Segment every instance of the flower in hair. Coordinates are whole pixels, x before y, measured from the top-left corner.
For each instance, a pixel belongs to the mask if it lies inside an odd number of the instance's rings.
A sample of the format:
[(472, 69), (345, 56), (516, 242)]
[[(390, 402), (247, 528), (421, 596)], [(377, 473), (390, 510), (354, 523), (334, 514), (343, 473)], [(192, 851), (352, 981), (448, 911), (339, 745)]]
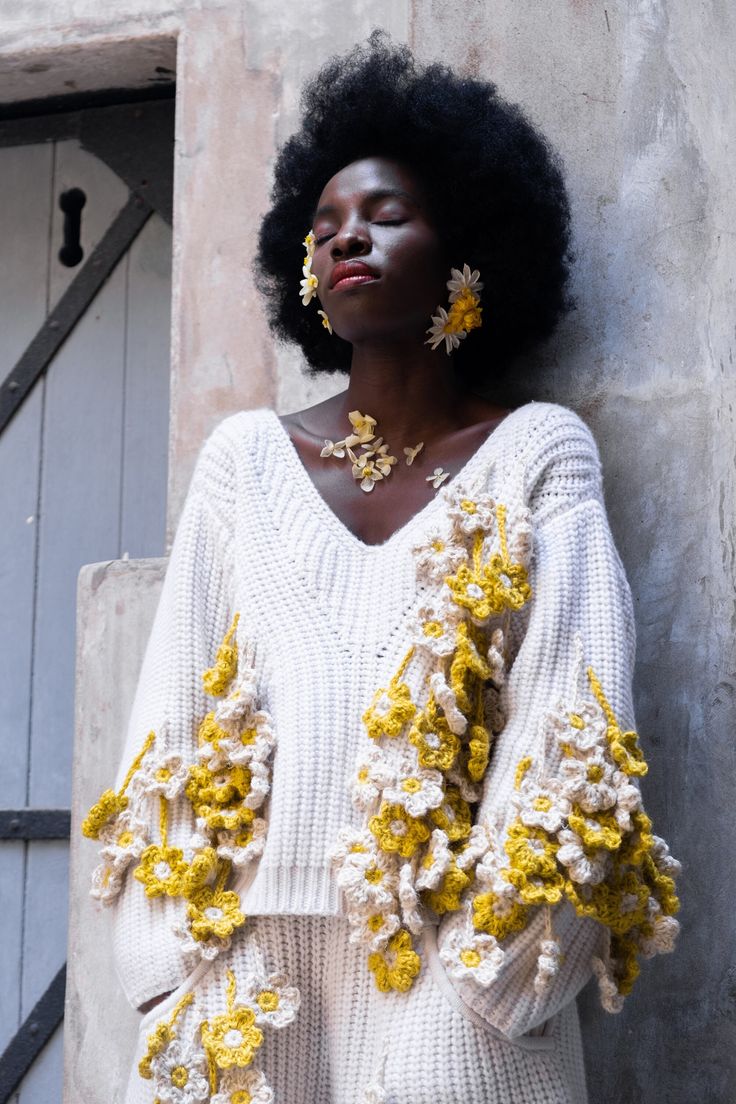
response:
[(311, 229), (306, 236), (303, 242), (306, 252), (303, 265), (303, 278), (300, 283), (300, 293), (303, 305), (306, 306), (310, 303), (317, 290), (319, 281), (316, 275), (312, 273), (312, 263), (315, 246), (315, 237)]
[(451, 305), (449, 312), (442, 307), (438, 307), (438, 313), (432, 317), (432, 325), (426, 332), (430, 335), (426, 343), (435, 349), (444, 341), (447, 354), (452, 352), (471, 330), (478, 328), (482, 325), (480, 301), (480, 292), (484, 286), (479, 279), (479, 270), (471, 270), (466, 263), (461, 270), (451, 268), (451, 279), (446, 283), (450, 293), (449, 300)]

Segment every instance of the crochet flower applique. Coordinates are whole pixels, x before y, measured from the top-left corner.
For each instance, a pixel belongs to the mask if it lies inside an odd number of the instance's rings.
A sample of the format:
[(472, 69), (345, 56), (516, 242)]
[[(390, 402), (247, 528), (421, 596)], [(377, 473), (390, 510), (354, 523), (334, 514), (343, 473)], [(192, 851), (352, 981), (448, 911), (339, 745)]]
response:
[[(100, 842), (101, 863), (93, 874), (91, 895), (106, 904), (113, 902), (130, 870), (147, 898), (167, 896), (182, 901), (182, 914), (173, 931), (180, 938), (182, 954), (193, 959), (212, 959), (230, 946), (232, 934), (245, 923), (238, 894), (229, 887), (235, 871), (260, 857), (265, 843), (266, 822), (257, 814), (270, 790), (270, 771), (275, 742), (269, 714), (258, 706), (254, 672), (246, 666), (239, 669), (236, 633), (239, 617), (236, 613), (211, 666), (202, 675), (205, 692), (217, 702), (199, 723), (197, 755), (191, 762), (167, 748), (166, 732), (150, 732), (118, 791), (106, 790), (82, 824), (83, 834)], [(185, 845), (170, 843), (171, 818), (179, 819), (182, 805), (194, 821), (194, 829)]]
[(352, 802), (363, 815), (363, 827), (342, 829), (332, 853), (338, 883), (344, 895), (352, 942), (365, 946), (376, 985), (381, 991), (410, 989), (421, 965), (413, 942), (426, 925), (461, 907), (462, 894), (473, 881), (473, 869), (487, 846), (472, 823), (471, 805), (478, 801), (494, 738), (503, 725), (498, 699), (506, 667), (506, 641), (511, 619), (532, 596), (527, 578), (530, 538), (528, 513), (513, 514), (487, 496), (449, 488), (441, 492), (447, 506), (445, 527), (414, 551), (418, 580), (427, 597), (410, 627), (412, 644), (387, 686), (377, 689), (361, 718), (371, 745), (361, 756), (351, 785)]
[(534, 989), (543, 994), (558, 972), (563, 957), (552, 927), (551, 907), (567, 899), (578, 915), (595, 919), (606, 932), (606, 952), (592, 960), (603, 1008), (610, 1012), (620, 1011), (640, 972), (639, 959), (673, 951), (680, 924), (674, 917), (679, 908), (674, 879), (682, 868), (662, 839), (654, 834), (636, 780), (648, 771), (635, 732), (622, 730), (592, 667), (585, 672), (590, 696), (581, 694), (573, 705), (561, 703), (544, 719), (544, 752), (540, 763), (525, 755), (517, 765), (511, 820), (503, 834), (487, 828), (488, 849), (475, 869), (474, 887), (463, 897), (464, 925), (452, 930), (442, 946), (439, 954), (450, 975), (459, 981), (473, 977), (481, 986), (492, 983), (505, 959), (503, 940), (526, 927), (535, 906), (546, 908), (546, 935), (540, 942)]
[(179, 1001), (168, 1018), (160, 1020), (147, 1040), (147, 1051), (138, 1068), (141, 1077), (154, 1083), (156, 1098), (163, 1104), (196, 1104), (207, 1101), (211, 1104), (272, 1104), (274, 1094), (263, 1073), (253, 1063), (264, 1040), (264, 1031), (283, 1028), (292, 1022), (299, 1008), (300, 996), (296, 988), (286, 985), (285, 977), (263, 978), (254, 973), (247, 975), (239, 995), (234, 972), (227, 970), (224, 1010), (208, 1018), (203, 1018), (193, 993), (189, 993)]

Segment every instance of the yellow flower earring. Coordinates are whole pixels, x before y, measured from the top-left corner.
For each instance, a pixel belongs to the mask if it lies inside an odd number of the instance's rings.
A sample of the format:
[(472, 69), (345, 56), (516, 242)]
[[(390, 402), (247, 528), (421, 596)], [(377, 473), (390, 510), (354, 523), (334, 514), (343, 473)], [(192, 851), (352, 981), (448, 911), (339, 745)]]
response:
[[(317, 277), (312, 271), (312, 263), (315, 246), (315, 237), (311, 228), (303, 242), (306, 252), (303, 264), (303, 277), (300, 283), (300, 295), (304, 306), (308, 306), (312, 299), (316, 294), (319, 282)], [(322, 319), (322, 324), (331, 335), (333, 330), (325, 310), (318, 310), (318, 314)]]
[(451, 278), (447, 283), (450, 306), (449, 312), (442, 307), (438, 307), (438, 313), (431, 318), (433, 325), (425, 331), (430, 335), (426, 343), (435, 349), (444, 341), (447, 354), (451, 353), (467, 335), (471, 330), (479, 328), (482, 324), (479, 292), (483, 289), (483, 285), (479, 280), (479, 270), (472, 270), (466, 263), (462, 271), (451, 268)]

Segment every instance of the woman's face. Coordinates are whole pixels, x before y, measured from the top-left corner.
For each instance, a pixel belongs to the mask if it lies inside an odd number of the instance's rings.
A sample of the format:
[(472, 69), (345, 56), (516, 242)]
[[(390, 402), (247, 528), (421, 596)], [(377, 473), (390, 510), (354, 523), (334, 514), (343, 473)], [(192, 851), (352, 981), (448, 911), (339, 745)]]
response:
[(402, 164), (383, 157), (369, 157), (349, 164), (330, 179), (322, 191), (313, 220), (313, 229), (316, 241), (312, 270), (319, 280), (318, 296), (335, 332), (351, 343), (415, 338), (422, 342), (437, 306), (445, 301), (447, 273), (439, 240), (420, 181)]

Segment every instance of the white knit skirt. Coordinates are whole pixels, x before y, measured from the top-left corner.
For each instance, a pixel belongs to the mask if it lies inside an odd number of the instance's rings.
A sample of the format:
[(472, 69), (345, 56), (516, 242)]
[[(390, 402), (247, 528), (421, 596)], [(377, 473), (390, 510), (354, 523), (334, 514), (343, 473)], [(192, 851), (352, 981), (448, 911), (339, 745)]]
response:
[[(142, 1019), (138, 1048), (124, 1104), (195, 1104), (206, 1100), (218, 1104), (382, 1104), (587, 1104), (582, 1048), (576, 1007), (574, 1001), (546, 1023), (540, 1033), (509, 1041), (461, 1002), (442, 970), (431, 930), (424, 941), (422, 969), (409, 993), (379, 993), (367, 967), (365, 948), (349, 944), (347, 920), (341, 916), (252, 916), (227, 954), (200, 966), (179, 989)], [(152, 1078), (140, 1077), (137, 1062), (146, 1054), (148, 1037), (163, 1022), (169, 1022), (171, 1040), (152, 1062)], [(240, 1061), (216, 1070), (204, 1060), (202, 1042), (207, 1031), (227, 1057), (227, 1046)], [(264, 1011), (254, 1016), (243, 1007), (258, 1005), (259, 985)], [(299, 989), (299, 1005), (293, 1018), (289, 1009), (294, 1002), (292, 987)], [(251, 1062), (241, 1064), (249, 1044), (255, 1048)], [(275, 1009), (273, 992), (282, 992)]]

